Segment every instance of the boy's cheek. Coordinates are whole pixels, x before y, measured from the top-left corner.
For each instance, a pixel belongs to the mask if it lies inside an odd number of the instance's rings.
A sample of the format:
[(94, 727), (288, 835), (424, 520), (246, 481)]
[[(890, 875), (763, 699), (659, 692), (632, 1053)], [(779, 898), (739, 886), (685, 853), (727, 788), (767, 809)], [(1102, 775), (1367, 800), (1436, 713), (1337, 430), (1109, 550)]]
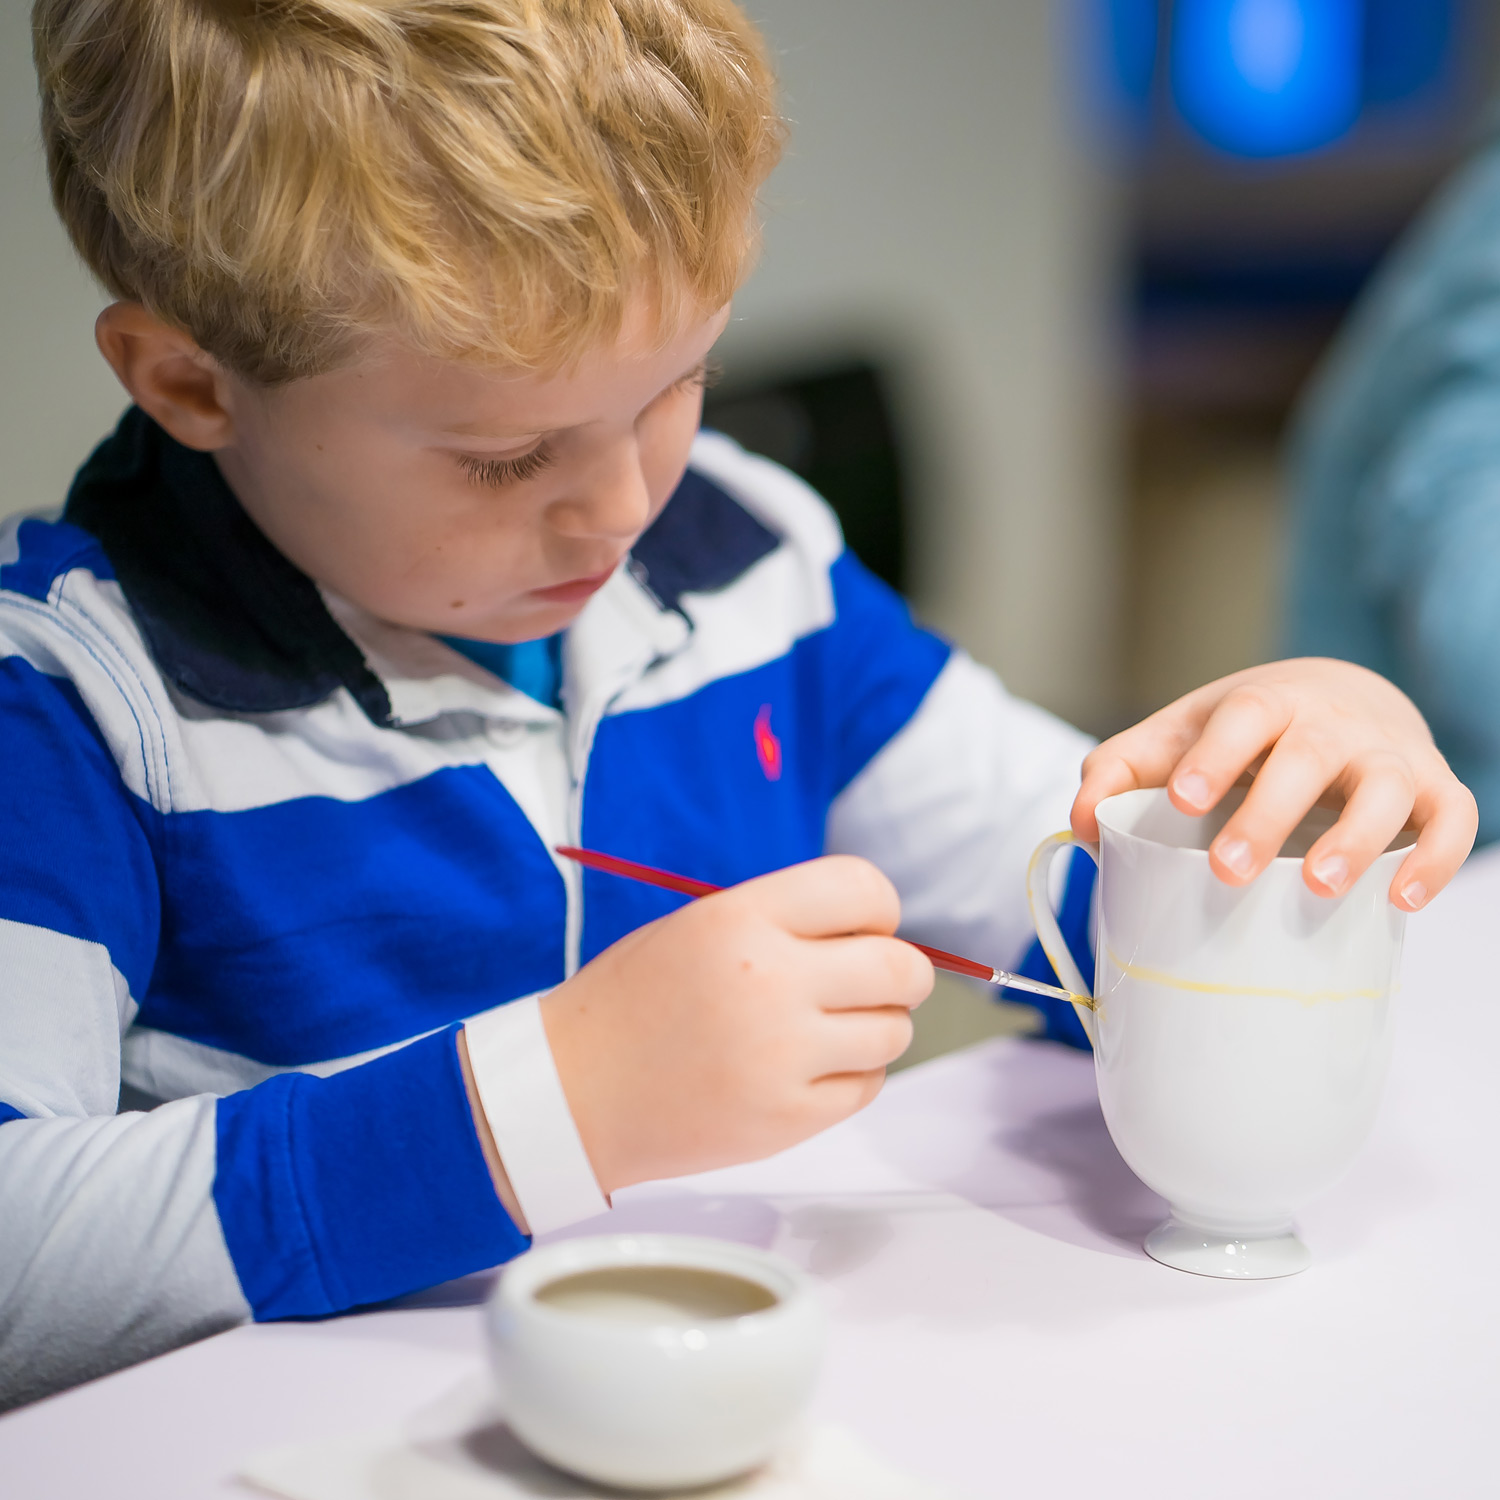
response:
[(435, 535), (395, 520), (382, 524), (382, 517), (360, 514), (306, 528), (293, 524), (278, 533), (264, 526), (272, 541), (308, 576), (378, 618), (408, 628), (439, 633), (469, 634), (516, 607), (529, 586), (529, 574), (545, 574), (534, 539), (525, 536), (458, 533), (447, 529)]
[(677, 487), (688, 465), (693, 442), (700, 428), (702, 407), (702, 392), (698, 391), (689, 396), (679, 397), (672, 407), (655, 421), (644, 424), (639, 439), (642, 471), (652, 502), (652, 520), (658, 514)]

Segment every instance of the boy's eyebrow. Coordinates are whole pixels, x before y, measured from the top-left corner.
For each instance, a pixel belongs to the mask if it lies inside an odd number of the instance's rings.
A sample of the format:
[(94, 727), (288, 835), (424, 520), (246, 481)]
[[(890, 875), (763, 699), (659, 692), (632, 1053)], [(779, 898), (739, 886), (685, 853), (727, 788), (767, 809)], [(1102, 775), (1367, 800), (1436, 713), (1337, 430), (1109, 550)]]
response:
[[(446, 426), (440, 429), (445, 436), (472, 438), (490, 442), (507, 442), (518, 443), (531, 439), (540, 438), (560, 429), (532, 429), (516, 431), (492, 431), (484, 421)], [(657, 396), (709, 370), (711, 361), (706, 357), (695, 362), (690, 368), (662, 387)]]

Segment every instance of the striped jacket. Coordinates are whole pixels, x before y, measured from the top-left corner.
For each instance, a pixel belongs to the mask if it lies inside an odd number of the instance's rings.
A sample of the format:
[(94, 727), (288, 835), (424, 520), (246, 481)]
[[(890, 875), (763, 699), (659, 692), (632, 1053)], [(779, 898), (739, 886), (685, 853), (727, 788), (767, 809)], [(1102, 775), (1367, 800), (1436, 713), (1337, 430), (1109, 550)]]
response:
[(906, 934), (1012, 963), (1032, 943), (1022, 887), (1028, 851), (1065, 820), (1087, 742), (911, 620), (903, 603), (844, 550), (831, 512), (796, 478), (712, 433), (699, 436), (687, 476), (653, 527), (566, 634), (562, 712), (526, 697), (433, 637), (383, 624), (316, 587), (260, 536), (208, 461), (132, 411), (80, 473), (61, 519), (16, 520), (0, 531), (0, 818), (0, 1404), (15, 1402), (250, 1318), (318, 1315), (380, 1300), (503, 1261), (527, 1243), (494, 1196), (455, 1058), (457, 1024), (547, 989), (679, 897), (577, 869), (551, 850), (580, 842), (726, 884), (831, 850), (864, 854), (886, 870), (902, 894)]

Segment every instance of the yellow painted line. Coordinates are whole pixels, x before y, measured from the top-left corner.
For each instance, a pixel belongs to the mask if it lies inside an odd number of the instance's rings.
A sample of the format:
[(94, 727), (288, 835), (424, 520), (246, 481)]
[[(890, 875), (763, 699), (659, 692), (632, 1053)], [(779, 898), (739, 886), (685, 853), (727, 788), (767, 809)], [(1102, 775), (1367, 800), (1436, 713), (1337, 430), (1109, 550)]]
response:
[(1165, 972), (1126, 962), (1113, 951), (1106, 949), (1107, 958), (1122, 975), (1138, 981), (1187, 992), (1234, 997), (1258, 997), (1288, 999), (1306, 1004), (1353, 999), (1382, 999), (1390, 992), (1377, 989), (1310, 991), (1249, 986), (1237, 986), (1187, 979)]

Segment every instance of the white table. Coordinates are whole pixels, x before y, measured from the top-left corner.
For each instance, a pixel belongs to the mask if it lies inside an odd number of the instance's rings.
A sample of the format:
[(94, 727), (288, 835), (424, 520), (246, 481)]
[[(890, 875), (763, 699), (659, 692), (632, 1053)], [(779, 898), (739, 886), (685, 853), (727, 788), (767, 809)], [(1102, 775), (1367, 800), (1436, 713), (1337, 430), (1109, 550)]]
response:
[[(705, 1232), (774, 1247), (811, 1268), (834, 1312), (834, 1343), (818, 1406), (898, 1464), (967, 1497), (1370, 1497), (1500, 1496), (1493, 1432), (1500, 1393), (1500, 1208), (1497, 1203), (1495, 1076), (1500, 1053), (1500, 991), (1490, 939), (1500, 931), (1500, 850), (1473, 862), (1433, 911), (1411, 922), (1396, 1065), (1377, 1133), (1346, 1180), (1301, 1219), (1316, 1264), (1289, 1281), (1241, 1285), (1192, 1277), (1151, 1263), (1137, 1246), (1163, 1207), (1123, 1166), (1101, 1124), (1088, 1059), (1051, 1046), (1001, 1040), (900, 1074), (869, 1112), (819, 1139), (769, 1162), (630, 1194), (598, 1225)], [(481, 1368), (477, 1279), (432, 1293), (423, 1304), (323, 1322), (242, 1328), (0, 1419), (0, 1495), (17, 1500), (183, 1500), (246, 1494), (230, 1480), (241, 1458), (279, 1444), (394, 1424)]]

